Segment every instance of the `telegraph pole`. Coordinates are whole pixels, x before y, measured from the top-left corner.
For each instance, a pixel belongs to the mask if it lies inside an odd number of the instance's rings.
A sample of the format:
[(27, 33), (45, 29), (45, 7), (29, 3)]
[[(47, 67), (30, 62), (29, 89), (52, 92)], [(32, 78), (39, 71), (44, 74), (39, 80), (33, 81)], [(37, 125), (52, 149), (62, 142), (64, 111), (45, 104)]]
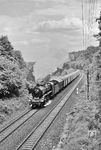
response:
[(89, 69), (87, 69), (87, 98), (89, 101), (89, 86), (90, 88), (89, 83)]

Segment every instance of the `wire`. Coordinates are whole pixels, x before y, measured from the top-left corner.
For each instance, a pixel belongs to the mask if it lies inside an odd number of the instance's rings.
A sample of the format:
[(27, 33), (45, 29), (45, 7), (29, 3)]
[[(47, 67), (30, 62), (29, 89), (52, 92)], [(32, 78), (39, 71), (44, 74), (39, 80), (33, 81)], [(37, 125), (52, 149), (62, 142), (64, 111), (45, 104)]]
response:
[[(91, 44), (91, 37), (93, 37), (93, 29), (96, 15), (96, 11), (98, 0), (84, 0), (86, 1), (82, 0), (81, 0), (81, 4), (82, 14), (82, 37), (83, 49), (86, 45), (87, 43), (87, 46)], [(88, 31), (88, 33), (86, 33), (86, 32), (86, 27)], [(88, 34), (88, 36), (85, 35)]]
[(83, 49), (85, 45), (85, 34), (84, 21), (84, 7), (83, 0), (81, 0), (81, 4), (82, 12), (82, 31), (83, 39), (82, 44), (83, 42)]
[(90, 42), (91, 38), (92, 35), (93, 37), (93, 28), (95, 20), (96, 13), (95, 15), (97, 4), (97, 0), (91, 0), (89, 1), (89, 5), (88, 16), (89, 14), (88, 21), (88, 32), (89, 30), (88, 36), (88, 40), (89, 42), (87, 43), (91, 44), (91, 40)]

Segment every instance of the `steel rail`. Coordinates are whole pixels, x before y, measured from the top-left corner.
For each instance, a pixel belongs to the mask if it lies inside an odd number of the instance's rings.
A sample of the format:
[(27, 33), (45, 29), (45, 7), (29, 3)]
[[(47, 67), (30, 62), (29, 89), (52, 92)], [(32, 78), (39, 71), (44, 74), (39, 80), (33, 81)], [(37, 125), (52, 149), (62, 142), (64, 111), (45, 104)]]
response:
[(0, 128), (0, 134), (9, 127), (13, 124), (24, 116), (30, 111), (32, 110), (28, 110), (26, 111), (25, 111), (20, 115), (11, 120), (7, 123), (4, 125), (2, 125), (4, 126)]
[[(34, 112), (33, 111), (28, 111), (28, 113), (26, 112), (26, 114), (21, 117), (20, 117), (20, 119), (18, 118), (18, 120), (15, 121), (14, 123), (11, 124), (11, 126), (10, 125), (7, 128), (3, 130), (3, 132), (0, 133), (0, 143), (3, 142), (8, 136), (10, 136), (15, 130), (17, 130), (19, 127), (21, 127), (21, 125), (23, 125), (24, 123), (27, 122), (32, 116), (36, 114), (39, 110), (35, 110)], [(18, 122), (19, 121), (19, 122)]]
[[(55, 105), (48, 113), (39, 123), (32, 131), (22, 142), (16, 149), (17, 150), (23, 150), (27, 149), (25, 150), (30, 150), (34, 149), (47, 130), (50, 126), (59, 113), (61, 111), (68, 99), (71, 95), (75, 89), (76, 88), (83, 77), (83, 75), (82, 75), (79, 80), (75, 85), (75, 86), (72, 87), (72, 90), (71, 88), (68, 94), (66, 92), (65, 96), (62, 97), (58, 103), (58, 104)], [(40, 134), (40, 135), (36, 140), (35, 138), (35, 134)], [(44, 130), (41, 130), (43, 127), (44, 127)], [(53, 116), (50, 115), (53, 113)], [(62, 100), (65, 99), (64, 101)], [(47, 124), (48, 121), (48, 126)], [(67, 99), (66, 97), (67, 95)], [(57, 108), (57, 112), (56, 110)], [(41, 131), (40, 133), (40, 129)]]

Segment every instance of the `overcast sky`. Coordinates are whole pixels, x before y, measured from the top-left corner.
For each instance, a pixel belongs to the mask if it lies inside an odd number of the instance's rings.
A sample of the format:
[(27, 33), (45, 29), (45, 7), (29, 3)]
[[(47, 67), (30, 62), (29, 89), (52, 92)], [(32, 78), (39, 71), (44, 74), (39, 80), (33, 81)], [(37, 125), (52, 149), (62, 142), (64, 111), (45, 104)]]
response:
[[(35, 70), (35, 76), (36, 74), (38, 78), (39, 77), (48, 73), (55, 69), (58, 66), (68, 59), (68, 52), (75, 50), (75, 51), (83, 49), (82, 44), (82, 22), (81, 17), (82, 19), (81, 6), (81, 0), (0, 0), (0, 35), (8, 35), (9, 40), (10, 40), (14, 48), (21, 51), (25, 61), (36, 61)], [(88, 11), (89, 3), (92, 0), (83, 0), (85, 1), (84, 5), (85, 9), (85, 15), (88, 16), (87, 11)], [(85, 46), (89, 45), (89, 41), (90, 41), (90, 44), (95, 45), (98, 43), (93, 39), (95, 38), (90, 38), (90, 40), (87, 40)], [(96, 8), (95, 15), (99, 12), (99, 8), (100, 2), (99, 2)], [(85, 32), (86, 38), (88, 37), (88, 33), (86, 25), (85, 26)], [(94, 26), (93, 30), (94, 32), (97, 30)], [(86, 21), (87, 17), (85, 17), (85, 23)]]

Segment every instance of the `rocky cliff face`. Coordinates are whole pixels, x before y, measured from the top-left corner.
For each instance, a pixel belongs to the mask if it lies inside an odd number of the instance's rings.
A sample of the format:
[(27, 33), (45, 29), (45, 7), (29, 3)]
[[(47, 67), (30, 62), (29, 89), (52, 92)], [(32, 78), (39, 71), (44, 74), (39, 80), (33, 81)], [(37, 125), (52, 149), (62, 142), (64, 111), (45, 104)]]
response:
[(71, 61), (82, 60), (80, 59), (85, 58), (87, 60), (88, 59), (92, 59), (93, 55), (99, 50), (99, 47), (89, 46), (91, 47), (89, 47), (85, 50), (74, 52), (69, 53), (69, 60)]
[(82, 51), (78, 51), (80, 52), (73, 52), (69, 53), (69, 60), (72, 61), (76, 61), (77, 58), (83, 53), (85, 52)]
[(86, 50), (74, 52), (69, 53), (69, 60), (71, 60), (67, 63), (73, 68), (78, 69), (82, 69), (86, 67), (90, 64), (92, 63), (94, 54), (99, 50), (99, 47), (98, 47), (91, 46), (86, 49)]

